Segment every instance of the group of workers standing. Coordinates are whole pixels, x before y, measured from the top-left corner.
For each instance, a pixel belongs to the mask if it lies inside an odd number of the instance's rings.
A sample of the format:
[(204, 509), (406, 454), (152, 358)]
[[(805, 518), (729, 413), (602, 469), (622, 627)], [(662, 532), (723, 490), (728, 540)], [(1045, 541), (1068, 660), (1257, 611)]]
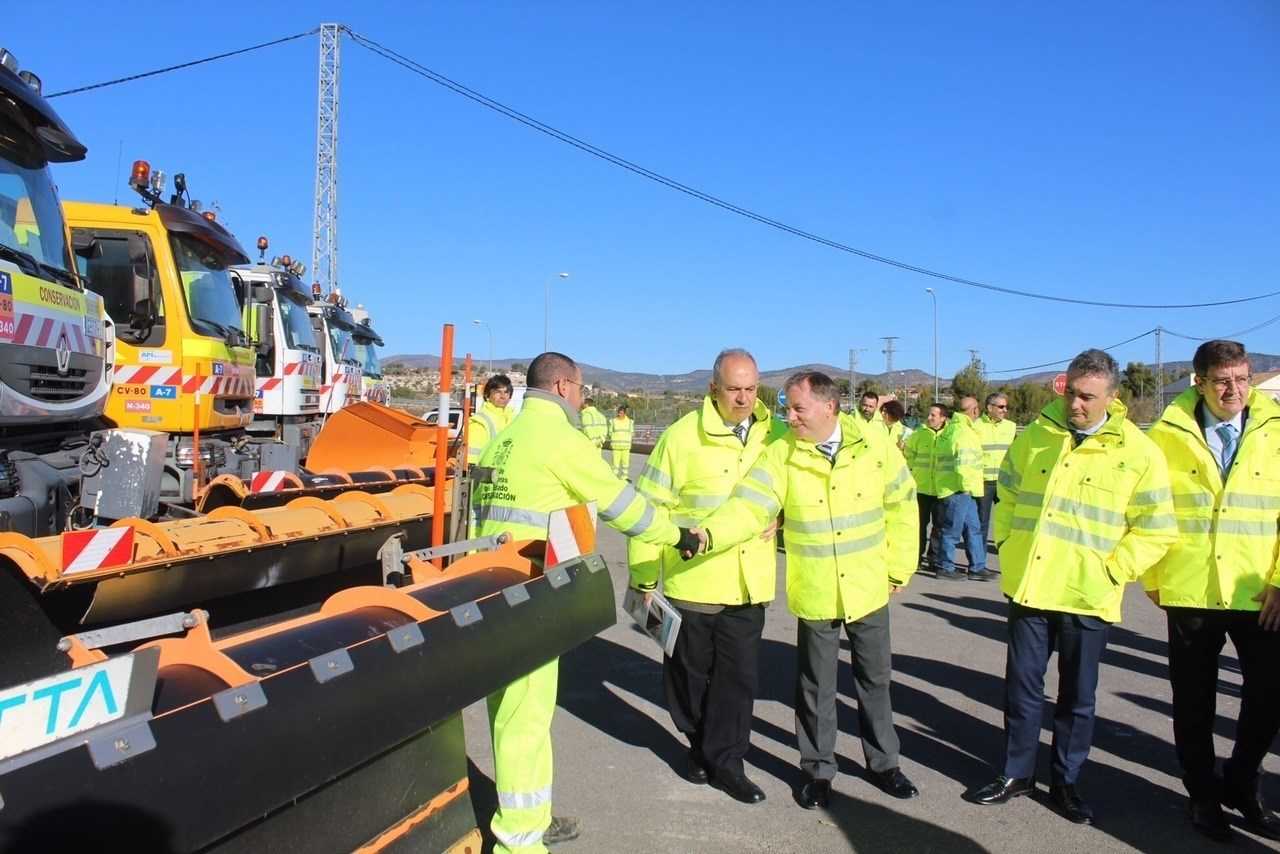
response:
[[(870, 782), (890, 796), (909, 799), (919, 793), (902, 771), (891, 706), (890, 602), (922, 564), (925, 524), (939, 532), (932, 559), (939, 577), (954, 571), (953, 550), (963, 538), (970, 550), (970, 572), (985, 572), (985, 518), (1001, 555), (1000, 581), (1008, 606), (1004, 753), (995, 779), (964, 793), (970, 802), (991, 806), (1034, 791), (1045, 673), (1053, 651), (1060, 657), (1050, 777), (1050, 800), (1071, 822), (1092, 823), (1094, 813), (1076, 786), (1091, 745), (1099, 667), (1110, 626), (1120, 621), (1124, 585), (1137, 579), (1167, 615), (1176, 753), (1183, 769), (1192, 826), (1215, 840), (1231, 837), (1223, 806), (1239, 812), (1246, 830), (1280, 840), (1280, 823), (1261, 801), (1258, 769), (1280, 726), (1280, 697), (1268, 672), (1280, 648), (1280, 406), (1250, 387), (1248, 355), (1236, 342), (1210, 341), (1195, 353), (1195, 384), (1175, 400), (1146, 435), (1126, 418), (1115, 360), (1100, 350), (1085, 350), (1067, 368), (1067, 390), (1016, 437), (1001, 395), (989, 397), (981, 417), (974, 399), (961, 400), (957, 417), (934, 403), (924, 426), (907, 435), (899, 411), (841, 413), (837, 386), (823, 373), (802, 370), (786, 380), (786, 425), (757, 400), (758, 368), (746, 350), (726, 350), (717, 357), (704, 405), (664, 431), (634, 487), (602, 459), (598, 442), (581, 431), (582, 377), (574, 361), (558, 353), (543, 353), (530, 365), (524, 408), (509, 426), (488, 434), (478, 462), (496, 473), (472, 498), (479, 533), (541, 538), (551, 510), (596, 501), (600, 520), (629, 536), (629, 582), (640, 591), (660, 588), (684, 619), (674, 650), (663, 662), (663, 687), (672, 720), (690, 744), (684, 776), (692, 784), (711, 784), (745, 804), (766, 798), (745, 773), (765, 606), (775, 595), (777, 528), (784, 534), (786, 603), (797, 620), (795, 706), (801, 780), (793, 795), (803, 808), (826, 807), (836, 772), (837, 686), (840, 634), (849, 639), (861, 738)], [(498, 804), (491, 826), (500, 852), (537, 852), (579, 833), (576, 820), (551, 817), (551, 722), (556, 700), (557, 662), (551, 662), (490, 698)], [(1236, 646), (1244, 683), (1234, 751), (1218, 773), (1213, 749), (1218, 657), (1228, 635)]]

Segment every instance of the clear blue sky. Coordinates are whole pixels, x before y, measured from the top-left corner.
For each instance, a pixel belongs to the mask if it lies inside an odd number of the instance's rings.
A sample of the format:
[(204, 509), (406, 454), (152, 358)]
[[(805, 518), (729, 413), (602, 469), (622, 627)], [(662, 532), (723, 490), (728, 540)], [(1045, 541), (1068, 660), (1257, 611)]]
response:
[[(116, 13), (88, 3), (44, 21), (28, 14), (7, 22), (6, 45), (54, 91), (211, 54), (338, 21), (494, 98), (643, 165), (778, 219), (865, 249), (964, 276), (1031, 290), (1126, 302), (1189, 302), (1280, 290), (1280, 5), (1270, 0), (1229, 2), (807, 4), (678, 3), (312, 4), (300, 12), (231, 1), (192, 16), (189, 4), (139, 3)], [(900, 335), (897, 367), (931, 368), (930, 285), (939, 290), (942, 373), (953, 373), (977, 347), (990, 370), (1042, 362), (1124, 339), (1159, 324), (1191, 335), (1218, 335), (1280, 315), (1280, 298), (1235, 307), (1165, 312), (1084, 308), (1011, 298), (897, 271), (768, 229), (655, 185), (515, 124), (344, 41), (340, 154), (341, 278), (347, 296), (368, 306), (392, 353), (438, 352), (441, 322), (457, 323), (458, 348), (485, 358), (488, 341), (471, 319), (492, 321), (498, 356), (526, 356), (542, 349), (543, 282), (563, 269), (572, 277), (553, 286), (552, 344), (587, 362), (616, 369), (671, 373), (704, 367), (721, 346), (749, 346), (769, 369), (815, 360), (845, 365), (849, 347), (866, 347), (864, 370), (883, 370), (880, 335)], [(129, 162), (142, 156), (169, 173), (185, 170), (194, 198), (221, 204), (224, 218), (247, 246), (265, 232), (276, 250), (310, 259), (317, 47), (315, 39), (54, 102), (91, 151), (88, 161), (54, 170), (64, 198), (109, 201), (124, 187)], [(1280, 324), (1245, 338), (1251, 349), (1280, 353)], [(1149, 338), (1115, 352), (1119, 359), (1155, 359)], [(1188, 358), (1195, 345), (1167, 338), (1166, 358)]]

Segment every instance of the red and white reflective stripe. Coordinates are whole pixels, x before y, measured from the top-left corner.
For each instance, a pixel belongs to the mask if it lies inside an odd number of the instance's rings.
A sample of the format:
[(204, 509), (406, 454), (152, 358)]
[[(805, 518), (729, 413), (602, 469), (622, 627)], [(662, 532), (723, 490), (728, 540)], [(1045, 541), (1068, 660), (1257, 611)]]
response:
[(288, 471), (279, 470), (277, 471), (260, 471), (254, 474), (250, 484), (250, 492), (255, 494), (275, 492), (285, 488), (285, 481), (289, 474)]
[(547, 543), (544, 566), (548, 568), (583, 555), (592, 553), (595, 549), (596, 506), (593, 502), (550, 512), (549, 517)]
[(278, 387), (283, 382), (282, 378), (268, 378), (264, 380), (258, 380), (258, 388), (263, 391), (270, 391)]
[(166, 385), (177, 385), (181, 383), (182, 373), (180, 367), (153, 366), (141, 365), (123, 365), (115, 367), (112, 377), (113, 383), (122, 385), (131, 384)]
[(91, 352), (88, 340), (84, 334), (82, 321), (68, 321), (28, 313), (24, 313), (17, 319), (12, 339), (13, 343), (42, 347), (53, 346), (65, 335), (69, 349), (79, 353)]
[(68, 575), (127, 564), (132, 560), (134, 536), (134, 528), (130, 526), (97, 530), (66, 532), (62, 534), (62, 575)]

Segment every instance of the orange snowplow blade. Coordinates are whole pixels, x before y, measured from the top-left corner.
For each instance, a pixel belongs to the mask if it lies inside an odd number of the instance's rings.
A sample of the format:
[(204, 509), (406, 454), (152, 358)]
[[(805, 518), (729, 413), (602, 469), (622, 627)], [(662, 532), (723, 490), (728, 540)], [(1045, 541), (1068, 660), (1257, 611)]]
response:
[(346, 407), (330, 416), (311, 447), (305, 465), (310, 471), (353, 470), (413, 466), (428, 470), (434, 468), (437, 428), (404, 411), (369, 402), (361, 402)]

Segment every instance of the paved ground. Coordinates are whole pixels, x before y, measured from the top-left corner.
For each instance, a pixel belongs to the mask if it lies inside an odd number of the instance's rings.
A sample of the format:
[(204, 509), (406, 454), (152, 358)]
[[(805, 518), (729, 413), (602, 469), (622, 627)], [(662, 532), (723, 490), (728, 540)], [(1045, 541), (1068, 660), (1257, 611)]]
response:
[[(1124, 623), (1113, 630), (1100, 681), (1097, 733), (1080, 788), (1099, 813), (1096, 828), (1080, 828), (1062, 819), (1043, 802), (1025, 798), (1001, 807), (980, 808), (961, 801), (961, 792), (992, 777), (1001, 753), (1005, 607), (998, 583), (946, 582), (918, 574), (893, 603), (894, 706), (902, 743), (903, 769), (922, 791), (919, 799), (900, 803), (880, 793), (863, 779), (847, 644), (842, 655), (839, 755), (842, 768), (828, 811), (804, 811), (792, 801), (792, 788), (799, 784), (792, 707), (796, 622), (780, 599), (769, 608), (761, 658), (761, 683), (747, 772), (768, 794), (764, 804), (745, 806), (708, 787), (691, 785), (677, 776), (686, 750), (663, 707), (658, 649), (619, 611), (619, 623), (562, 660), (559, 710), (554, 727), (556, 754), (555, 811), (582, 818), (582, 838), (554, 849), (562, 854), (653, 852), (937, 852), (971, 854), (978, 852), (1273, 851), (1279, 845), (1242, 834), (1229, 849), (1202, 840), (1187, 824), (1172, 744), (1163, 618), (1134, 585), (1126, 598)], [(493, 810), (492, 760), (483, 703), (466, 711), (474, 800), (482, 827)], [(1238, 712), (1239, 676), (1234, 656), (1224, 655), (1219, 699), (1218, 742), (1223, 755)], [(626, 580), (624, 539), (606, 528), (601, 543), (620, 595)], [(1280, 803), (1279, 760), (1274, 751), (1267, 759), (1266, 791), (1272, 803)], [(1047, 780), (1051, 711), (1046, 709), (1040, 779)], [(1056, 679), (1051, 671), (1045, 692), (1056, 697)], [(782, 562), (779, 558), (778, 591), (783, 591)]]

